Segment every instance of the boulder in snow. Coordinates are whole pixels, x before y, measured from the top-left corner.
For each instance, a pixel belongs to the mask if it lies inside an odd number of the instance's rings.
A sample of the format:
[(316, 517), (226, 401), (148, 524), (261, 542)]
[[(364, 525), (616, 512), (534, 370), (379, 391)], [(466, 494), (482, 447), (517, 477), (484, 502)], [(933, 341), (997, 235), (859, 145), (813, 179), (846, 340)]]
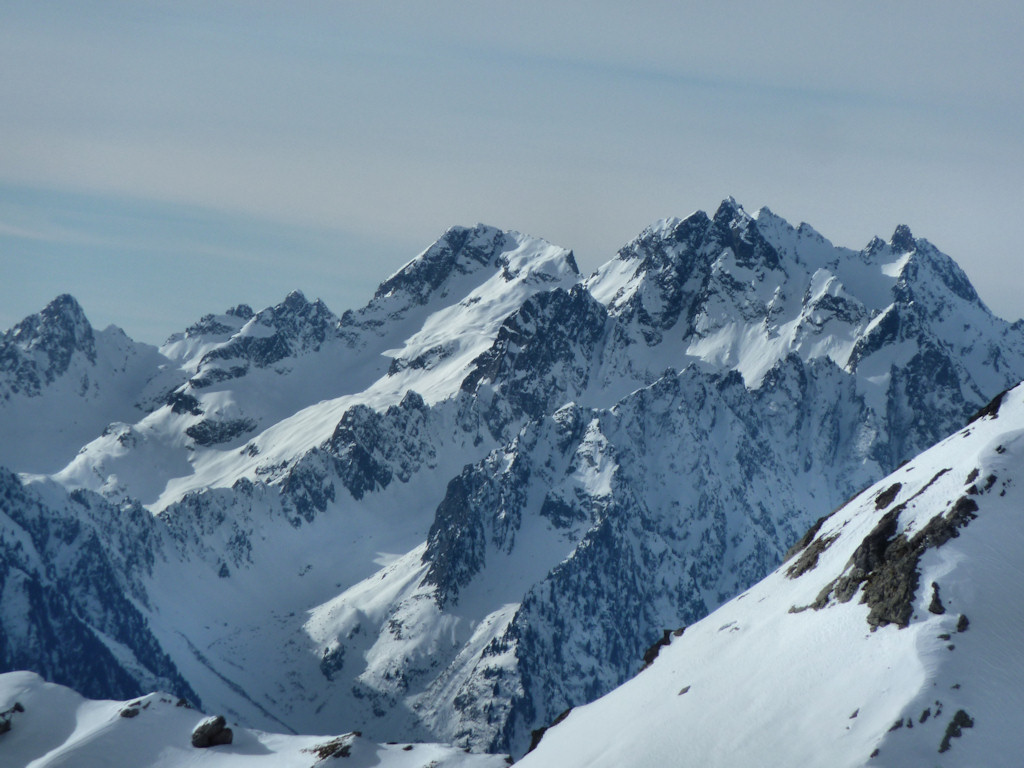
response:
[(191, 742), (194, 747), (205, 748), (213, 746), (231, 744), (233, 740), (233, 733), (231, 729), (226, 727), (226, 720), (221, 714), (203, 719), (192, 732)]

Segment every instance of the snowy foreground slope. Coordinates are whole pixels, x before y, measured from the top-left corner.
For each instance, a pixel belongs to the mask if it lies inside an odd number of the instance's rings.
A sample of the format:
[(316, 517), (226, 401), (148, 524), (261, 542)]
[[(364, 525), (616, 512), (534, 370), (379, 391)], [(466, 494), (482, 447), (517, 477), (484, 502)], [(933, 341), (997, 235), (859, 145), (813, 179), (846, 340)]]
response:
[(62, 686), (47, 683), (30, 672), (0, 673), (0, 710), (11, 729), (0, 735), (0, 761), (7, 768), (181, 768), (188, 765), (215, 768), (311, 768), (343, 764), (347, 768), (425, 768), (496, 768), (507, 765), (506, 758), (496, 755), (471, 755), (448, 746), (433, 744), (374, 744), (355, 732), (338, 736), (293, 736), (254, 731), (231, 724), (233, 743), (200, 749), (191, 745), (191, 732), (206, 716), (181, 704), (175, 697), (157, 692), (127, 701), (91, 701)]
[(0, 458), (12, 472), (0, 471), (0, 670), (30, 669), (97, 699), (121, 699), (163, 689), (253, 728), (298, 733), (361, 731), (371, 740), (434, 741), (522, 755), (533, 730), (631, 678), (646, 648), (666, 627), (696, 621), (771, 571), (816, 517), (955, 430), (998, 392), (1024, 379), (1024, 324), (994, 318), (952, 259), (904, 227), (858, 251), (834, 246), (805, 224), (794, 228), (765, 208), (751, 215), (730, 198), (714, 211), (654, 223), (591, 276), (580, 276), (571, 252), (535, 238), (485, 227), (455, 227), (380, 285), (366, 306), (338, 314), (296, 292), (257, 312), (244, 304), (204, 317), (156, 350), (89, 327), (74, 299), (62, 297), (0, 338)]
[(521, 761), (522, 766), (797, 766), (1016, 766), (1024, 753), (1024, 584), (1020, 579), (1024, 534), (1024, 385), (996, 400), (980, 418), (861, 493), (813, 527), (778, 570), (677, 636), (671, 634), (650, 668), (600, 700), (577, 709), (544, 733), (538, 747)]

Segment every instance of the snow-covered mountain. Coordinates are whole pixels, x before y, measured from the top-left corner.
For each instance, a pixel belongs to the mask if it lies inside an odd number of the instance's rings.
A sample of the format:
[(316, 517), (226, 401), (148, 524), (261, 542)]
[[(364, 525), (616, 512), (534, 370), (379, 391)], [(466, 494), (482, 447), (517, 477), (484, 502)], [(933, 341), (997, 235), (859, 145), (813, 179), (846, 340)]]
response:
[[(589, 278), (580, 275), (570, 252), (534, 238), (484, 227), (455, 228), (383, 283), (365, 307), (338, 315), (297, 293), (258, 313), (245, 305), (203, 319), (162, 346), (126, 401), (142, 409), (98, 428), (63, 468), (22, 467), (50, 475), (3, 475), (0, 502), (0, 625), (19, 634), (0, 635), (0, 669), (31, 668), (94, 697), (123, 698), (160, 687), (260, 729), (330, 733), (359, 729), (369, 738), (442, 741), (477, 749), (525, 752), (531, 731), (630, 678), (649, 643), (665, 627), (694, 622), (772, 570), (813, 519), (957, 428), (996, 393), (1024, 379), (1024, 326), (992, 316), (953, 261), (904, 227), (858, 252), (834, 247), (807, 225), (794, 228), (765, 208), (751, 216), (730, 198), (715, 212), (655, 223)], [(101, 669), (81, 669), (83, 643), (106, 647)], [(57, 394), (72, 380), (57, 372), (48, 386)], [(58, 642), (70, 615), (77, 641)]]
[(197, 748), (192, 742), (192, 733), (208, 719), (181, 699), (159, 692), (122, 701), (91, 701), (64, 687), (48, 683), (30, 672), (0, 674), (0, 750), (5, 766), (97, 768), (181, 768), (198, 765), (214, 768), (321, 768), (334, 765), (344, 757), (344, 766), (394, 768), (504, 768), (507, 764), (505, 756), (470, 754), (442, 744), (374, 744), (355, 731), (337, 736), (298, 736), (259, 732), (228, 722), (232, 742)]
[(101, 331), (94, 330), (74, 297), (62, 295), (0, 336), (0, 433), (6, 438), (0, 442), (0, 464), (16, 471), (55, 472), (72, 459), (81, 447), (114, 421), (134, 422), (145, 414), (145, 401), (164, 386), (171, 386), (175, 375), (167, 370), (166, 361), (154, 347), (132, 341), (115, 325)]
[(1017, 575), (1024, 543), (1024, 385), (995, 400), (976, 420), (815, 523), (774, 573), (694, 625), (670, 631), (649, 652), (654, 664), (608, 696), (571, 712), (542, 734), (538, 747), (522, 761), (522, 766), (619, 766), (623, 765), (758, 766), (1009, 766), (1019, 764), (1024, 745), (1021, 714), (1024, 694), (1024, 661), (1019, 640), (1024, 630), (1024, 590)]

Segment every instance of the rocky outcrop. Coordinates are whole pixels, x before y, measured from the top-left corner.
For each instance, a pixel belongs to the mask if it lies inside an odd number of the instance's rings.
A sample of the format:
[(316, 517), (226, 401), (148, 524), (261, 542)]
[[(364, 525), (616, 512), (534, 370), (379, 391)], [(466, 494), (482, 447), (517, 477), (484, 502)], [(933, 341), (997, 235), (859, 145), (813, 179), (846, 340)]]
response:
[(194, 748), (206, 748), (231, 744), (233, 740), (233, 732), (231, 728), (226, 727), (226, 721), (223, 715), (217, 715), (206, 718), (195, 727), (191, 735), (191, 743)]

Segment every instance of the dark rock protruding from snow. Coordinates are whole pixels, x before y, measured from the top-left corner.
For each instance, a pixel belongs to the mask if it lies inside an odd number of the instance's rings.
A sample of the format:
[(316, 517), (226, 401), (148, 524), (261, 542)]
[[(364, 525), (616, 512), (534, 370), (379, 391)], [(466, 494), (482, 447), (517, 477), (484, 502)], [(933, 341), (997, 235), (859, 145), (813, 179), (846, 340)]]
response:
[[(872, 629), (890, 624), (903, 628), (909, 625), (912, 613), (912, 604), (919, 582), (918, 561), (927, 549), (940, 546), (959, 535), (959, 530), (977, 517), (978, 505), (971, 497), (963, 496), (956, 500), (945, 514), (939, 512), (916, 534), (908, 536), (906, 532), (897, 534), (900, 516), (907, 504), (900, 504), (885, 514), (857, 548), (850, 560), (846, 572), (825, 587), (812, 605), (816, 610), (826, 607), (832, 598), (842, 602), (850, 601), (864, 584), (861, 602), (871, 607), (867, 619)], [(932, 613), (941, 614), (946, 611), (938, 597), (938, 586), (933, 584), (933, 595), (929, 609)]]
[(965, 710), (961, 709), (956, 712), (948, 725), (945, 733), (938, 750), (941, 754), (947, 751), (951, 748), (951, 740), (954, 738), (960, 738), (963, 734), (963, 729), (974, 727), (974, 721)]
[(91, 363), (95, 363), (97, 353), (94, 332), (81, 307), (71, 295), (63, 294), (52, 301), (39, 313), (27, 317), (0, 337), (0, 383), (6, 383), (12, 394), (38, 395), (43, 387), (52, 383), (68, 370), (72, 357), (76, 352), (80, 353)]
[(901, 224), (896, 227), (890, 240), (890, 244), (895, 252), (909, 252), (917, 249), (917, 243), (913, 236), (909, 227), (905, 224)]
[(226, 721), (223, 715), (217, 715), (206, 718), (197, 725), (193, 731), (191, 737), (192, 746), (198, 748), (207, 748), (215, 746), (231, 744), (233, 740), (233, 730), (226, 727)]
[(22, 713), (25, 711), (23, 706), (19, 702), (15, 702), (11, 707), (1, 712), (0, 713), (0, 735), (11, 730), (12, 726), (13, 717), (15, 713)]

